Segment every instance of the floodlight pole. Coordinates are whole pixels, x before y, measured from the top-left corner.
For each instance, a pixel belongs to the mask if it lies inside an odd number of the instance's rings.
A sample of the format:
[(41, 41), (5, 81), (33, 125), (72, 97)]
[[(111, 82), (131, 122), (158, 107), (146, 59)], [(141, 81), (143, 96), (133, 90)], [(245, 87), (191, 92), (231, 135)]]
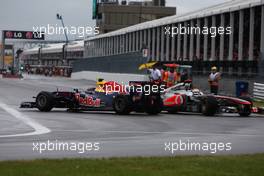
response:
[(63, 51), (62, 49), (63, 55), (62, 61), (63, 59), (62, 63), (63, 61), (62, 65), (64, 65), (64, 60), (66, 60), (66, 56), (67, 52), (66, 53), (65, 49), (69, 42), (67, 34), (65, 30), (65, 27), (62, 15), (61, 15), (57, 13), (57, 18), (59, 21), (60, 19), (63, 27), (63, 28), (66, 40), (66, 42), (63, 46)]
[(2, 58), (2, 69), (4, 69), (5, 63), (4, 59), (5, 55), (5, 36), (4, 35), (5, 31), (2, 31), (2, 46), (1, 50)]
[(69, 41), (68, 38), (67, 34), (65, 30), (65, 27), (62, 15), (58, 14), (57, 13), (57, 18), (59, 21), (60, 19), (63, 27), (63, 28), (66, 40), (66, 44), (68, 44)]

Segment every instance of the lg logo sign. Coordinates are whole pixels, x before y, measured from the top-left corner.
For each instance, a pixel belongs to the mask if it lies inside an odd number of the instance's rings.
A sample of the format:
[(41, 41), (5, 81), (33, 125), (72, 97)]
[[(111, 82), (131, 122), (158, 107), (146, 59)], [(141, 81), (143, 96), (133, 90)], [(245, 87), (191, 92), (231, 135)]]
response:
[(18, 32), (19, 33), (15, 32), (14, 34), (14, 38), (22, 38), (22, 33)]
[(20, 32), (15, 32), (7, 31), (5, 35), (6, 38), (22, 38), (22, 33)]
[(8, 38), (13, 38), (13, 33), (9, 31), (5, 33), (5, 37)]
[(26, 34), (26, 38), (29, 39), (33, 38), (33, 33), (31, 32), (27, 32)]
[(44, 40), (44, 34), (38, 33), (40, 32), (24, 31), (4, 31), (4, 37), (7, 39), (28, 39), (33, 40), (31, 39), (36, 40)]

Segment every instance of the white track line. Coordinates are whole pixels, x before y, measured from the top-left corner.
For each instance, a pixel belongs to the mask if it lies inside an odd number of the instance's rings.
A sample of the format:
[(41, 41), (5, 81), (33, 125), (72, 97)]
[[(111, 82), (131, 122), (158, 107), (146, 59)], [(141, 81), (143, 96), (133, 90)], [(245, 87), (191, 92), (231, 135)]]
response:
[(14, 109), (10, 107), (4, 103), (0, 101), (0, 108), (1, 108), (14, 117), (19, 120), (23, 122), (28, 125), (34, 129), (34, 132), (24, 133), (20, 134), (4, 135), (0, 135), (0, 138), (11, 137), (29, 136), (34, 135), (38, 135), (45, 134), (51, 132), (51, 130), (35, 121), (32, 119), (26, 116), (15, 109)]
[[(92, 130), (52, 130), (55, 132), (77, 132), (94, 133), (113, 133), (130, 134), (154, 134), (163, 135), (161, 134), (167, 135), (171, 134), (176, 135), (186, 135), (203, 136), (235, 136), (246, 137), (255, 136), (259, 136), (263, 137), (263, 134), (253, 134), (235, 133), (214, 133), (196, 132), (186, 132), (168, 131), (163, 131), (165, 132), (157, 131), (112, 131), (106, 131), (102, 130), (98, 131)], [(126, 138), (125, 136), (124, 138)]]

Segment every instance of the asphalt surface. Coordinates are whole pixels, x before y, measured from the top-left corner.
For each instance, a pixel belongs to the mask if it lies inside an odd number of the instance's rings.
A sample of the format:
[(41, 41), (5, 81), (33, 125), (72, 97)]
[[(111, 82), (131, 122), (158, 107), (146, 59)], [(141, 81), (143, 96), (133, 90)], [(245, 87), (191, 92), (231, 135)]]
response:
[[(222, 114), (215, 117), (204, 117), (198, 114), (180, 114), (172, 115), (164, 113), (157, 116), (150, 116), (143, 114), (138, 114), (134, 113), (128, 116), (118, 116), (111, 112), (92, 112), (70, 113), (65, 110), (56, 109), (48, 113), (42, 113), (37, 110), (32, 109), (26, 110), (19, 109), (19, 106), (22, 101), (34, 100), (30, 97), (37, 95), (38, 91), (47, 90), (53, 91), (57, 89), (62, 90), (70, 90), (73, 88), (84, 88), (93, 87), (94, 82), (85, 80), (73, 80), (66, 78), (46, 78), (35, 76), (26, 76), (23, 80), (11, 79), (0, 79), (0, 160), (34, 159), (38, 158), (107, 157), (138, 156), (165, 156), (203, 154), (210, 155), (259, 153), (264, 153), (264, 120), (263, 116), (254, 114), (247, 118), (241, 118), (236, 114)], [(193, 142), (201, 147), (193, 148), (189, 148)], [(69, 146), (58, 148), (59, 142)], [(40, 153), (40, 144), (43, 150)], [(50, 147), (48, 151), (48, 144)]]

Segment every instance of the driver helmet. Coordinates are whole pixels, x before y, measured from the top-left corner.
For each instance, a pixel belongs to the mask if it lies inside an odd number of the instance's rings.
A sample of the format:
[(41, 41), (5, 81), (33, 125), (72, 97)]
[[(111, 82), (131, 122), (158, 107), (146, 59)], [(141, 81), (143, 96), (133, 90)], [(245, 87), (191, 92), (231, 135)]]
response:
[(217, 67), (215, 66), (214, 66), (210, 69), (213, 71), (217, 71)]
[(99, 78), (96, 83), (97, 86), (101, 86), (105, 84), (106, 82), (103, 78)]
[(201, 93), (199, 89), (195, 88), (192, 90), (194, 96), (195, 95), (199, 95)]
[(191, 88), (191, 83), (185, 83), (185, 88), (186, 90), (190, 90)]

